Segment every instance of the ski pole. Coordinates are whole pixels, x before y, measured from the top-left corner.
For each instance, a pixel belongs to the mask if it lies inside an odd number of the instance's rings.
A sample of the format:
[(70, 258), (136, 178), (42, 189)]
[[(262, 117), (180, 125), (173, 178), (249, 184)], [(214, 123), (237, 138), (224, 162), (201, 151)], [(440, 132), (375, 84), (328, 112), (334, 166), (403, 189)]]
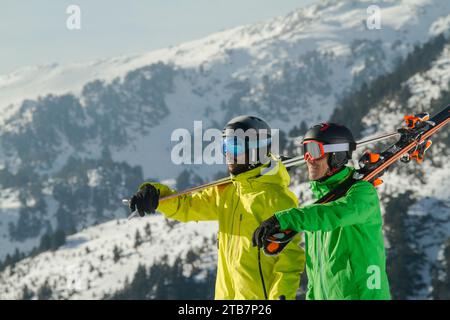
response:
[[(138, 210), (137, 209), (135, 210), (128, 216), (128, 220), (130, 220), (134, 218), (135, 217), (139, 216)], [(130, 200), (128, 199), (122, 199), (122, 203), (127, 206), (129, 207), (130, 203)]]
[(400, 133), (398, 132), (392, 132), (390, 133), (382, 134), (374, 137), (372, 138), (368, 138), (365, 140), (364, 140), (357, 142), (357, 147), (359, 148), (373, 143), (391, 138), (400, 136)]

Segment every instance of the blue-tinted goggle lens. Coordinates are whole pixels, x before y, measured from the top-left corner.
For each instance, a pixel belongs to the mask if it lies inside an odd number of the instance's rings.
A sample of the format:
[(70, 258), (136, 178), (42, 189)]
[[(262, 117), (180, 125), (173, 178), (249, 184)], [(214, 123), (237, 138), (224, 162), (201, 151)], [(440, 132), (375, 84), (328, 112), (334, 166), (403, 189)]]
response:
[[(231, 136), (227, 137), (223, 137), (223, 152), (224, 156), (227, 152), (235, 155), (233, 156), (236, 156), (245, 153), (245, 142), (243, 139), (235, 137), (236, 136)], [(248, 144), (249, 149), (255, 149), (259, 147), (259, 148), (266, 147), (270, 144), (271, 140), (270, 138), (267, 139), (256, 141), (257, 140), (249, 141)]]
[(224, 154), (228, 153), (232, 153), (236, 156), (241, 154), (245, 152), (245, 141), (236, 137), (231, 136), (229, 137), (224, 137), (223, 140), (223, 152)]

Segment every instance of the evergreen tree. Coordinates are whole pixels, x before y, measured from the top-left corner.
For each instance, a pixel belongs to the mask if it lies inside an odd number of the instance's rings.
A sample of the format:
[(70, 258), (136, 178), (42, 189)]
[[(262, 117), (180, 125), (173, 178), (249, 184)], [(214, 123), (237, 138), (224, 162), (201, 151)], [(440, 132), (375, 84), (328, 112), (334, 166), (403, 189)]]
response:
[(175, 225), (179, 224), (180, 222), (176, 220), (172, 220), (165, 218), (164, 221), (166, 226), (168, 227), (169, 231), (173, 229)]
[(185, 169), (180, 173), (176, 179), (176, 186), (177, 190), (182, 190), (186, 189), (191, 186), (190, 176), (190, 172), (189, 171)]
[(64, 245), (66, 242), (66, 236), (64, 230), (58, 230), (53, 234), (52, 239), (52, 243), (51, 248), (52, 250), (56, 250), (60, 247)]
[(30, 300), (34, 297), (34, 293), (29, 289), (27, 285), (24, 285), (24, 288), (23, 286), (20, 300)]
[(390, 286), (392, 298), (402, 300), (407, 299), (420, 289), (422, 285), (420, 271), (420, 264), (423, 258), (423, 253), (419, 252), (414, 244), (415, 239), (408, 231), (409, 222), (408, 209), (412, 203), (412, 195), (410, 190), (390, 200), (386, 206), (385, 221), (386, 236), (389, 242), (393, 244), (388, 253), (387, 260), (387, 271), (390, 282)]
[(179, 175), (176, 180), (176, 186), (177, 190), (184, 190), (195, 185), (199, 185), (203, 183), (203, 181), (200, 176), (197, 175), (192, 173), (192, 171), (184, 169)]
[(142, 238), (140, 234), (139, 230), (136, 230), (134, 243), (134, 247), (135, 249), (139, 247), (143, 242)]
[(53, 294), (52, 290), (48, 282), (48, 278), (38, 290), (37, 293), (37, 299), (40, 300), (48, 300), (52, 298), (52, 294)]
[(14, 252), (14, 255), (7, 254), (4, 261), (2, 263), (0, 260), (0, 271), (2, 271), (7, 267), (9, 266), (14, 267), (15, 264), (21, 260), (25, 258), (25, 254), (20, 252), (17, 247)]
[[(183, 266), (187, 262), (178, 257), (172, 265), (168, 264), (168, 256), (163, 256), (159, 261), (154, 263), (147, 271), (144, 266), (139, 266), (131, 282), (126, 281), (123, 289), (111, 296), (105, 297), (112, 299), (159, 299), (163, 300), (168, 299), (212, 299), (214, 294), (215, 270), (207, 270), (205, 279), (201, 280), (195, 278), (195, 273), (186, 276), (183, 271)], [(189, 255), (192, 264), (195, 253), (192, 251)]]
[(151, 243), (152, 238), (151, 227), (150, 223), (146, 223), (145, 227), (144, 228), (145, 235), (149, 242), (150, 241)]
[(122, 252), (122, 251), (116, 244), (113, 249), (113, 259), (114, 263), (116, 263), (120, 260)]
[(349, 127), (356, 138), (359, 138), (361, 133), (364, 128), (362, 120), (370, 110), (380, 104), (383, 99), (392, 98), (396, 95), (403, 104), (410, 98), (411, 94), (407, 86), (402, 87), (402, 83), (406, 81), (415, 74), (429, 69), (432, 62), (439, 56), (448, 40), (442, 35), (440, 35), (421, 46), (416, 46), (414, 50), (402, 61), (401, 61), (391, 73), (380, 76), (369, 84), (363, 83), (359, 90), (343, 97), (334, 111), (331, 117), (330, 122), (342, 123)]
[(49, 250), (52, 248), (52, 242), (51, 237), (49, 234), (45, 234), (41, 237), (40, 244), (38, 250), (38, 252), (41, 252)]
[(444, 244), (443, 253), (443, 258), (442, 265), (433, 272), (432, 286), (433, 288), (432, 294), (432, 298), (436, 300), (450, 300), (450, 236)]

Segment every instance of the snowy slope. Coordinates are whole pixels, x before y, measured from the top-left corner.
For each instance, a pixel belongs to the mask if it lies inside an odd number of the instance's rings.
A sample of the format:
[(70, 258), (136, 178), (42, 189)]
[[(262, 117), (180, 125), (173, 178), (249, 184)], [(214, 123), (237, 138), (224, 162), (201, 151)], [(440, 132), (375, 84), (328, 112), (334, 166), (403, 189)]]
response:
[[(47, 281), (52, 285), (54, 298), (65, 299), (99, 299), (122, 288), (127, 277), (131, 281), (139, 264), (150, 266), (164, 255), (168, 255), (170, 265), (177, 256), (184, 259), (188, 249), (198, 249), (202, 248), (208, 253), (202, 256), (201, 269), (214, 269), (217, 259), (215, 251), (216, 243), (217, 224), (212, 222), (177, 224), (170, 229), (162, 216), (153, 216), (128, 221), (123, 219), (112, 221), (86, 229), (69, 237), (66, 245), (55, 252), (45, 252), (34, 258), (25, 259), (13, 268), (7, 268), (0, 276), (0, 299), (15, 299), (20, 298), (22, 288), (26, 285), (34, 292)], [(135, 233), (138, 229), (144, 241), (139, 247), (134, 248)], [(120, 261), (113, 262), (113, 250), (115, 246), (122, 250)], [(147, 237), (144, 229), (147, 222), (151, 227), (151, 236)]]

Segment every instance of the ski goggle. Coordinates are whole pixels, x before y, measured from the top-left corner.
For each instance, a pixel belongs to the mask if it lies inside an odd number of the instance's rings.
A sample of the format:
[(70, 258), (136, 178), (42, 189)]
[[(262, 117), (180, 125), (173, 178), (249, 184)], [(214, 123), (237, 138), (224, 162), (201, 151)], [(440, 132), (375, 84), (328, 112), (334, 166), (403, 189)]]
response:
[[(240, 155), (245, 153), (246, 149), (246, 143), (244, 139), (234, 136), (224, 136), (222, 143), (222, 151), (224, 155), (230, 153), (236, 156)], [(247, 142), (247, 144), (249, 149), (255, 149), (265, 147), (269, 145), (272, 139), (268, 138), (267, 139), (257, 140), (251, 140)]]
[(314, 161), (320, 159), (324, 157), (326, 153), (338, 152), (349, 151), (350, 149), (349, 143), (331, 144), (324, 144), (321, 142), (314, 140), (308, 140), (303, 142), (304, 154), (304, 158), (306, 161), (310, 160)]

